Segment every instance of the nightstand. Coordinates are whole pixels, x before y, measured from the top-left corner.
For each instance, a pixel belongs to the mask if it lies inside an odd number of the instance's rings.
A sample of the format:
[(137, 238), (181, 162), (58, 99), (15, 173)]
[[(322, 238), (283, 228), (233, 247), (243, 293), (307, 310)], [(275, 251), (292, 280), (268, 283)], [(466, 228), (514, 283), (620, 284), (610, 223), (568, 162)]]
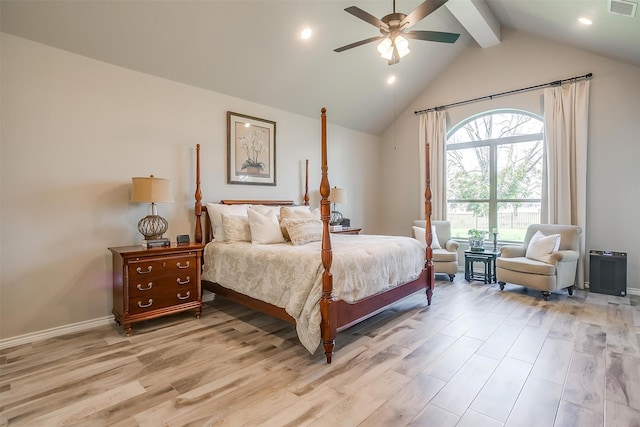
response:
[(192, 309), (199, 319), (202, 306), (200, 277), (202, 256), (204, 245), (195, 243), (177, 244), (173, 243), (168, 247), (145, 248), (140, 245), (109, 248), (113, 256), (113, 314), (116, 322), (123, 326), (126, 336), (131, 335), (132, 323)]
[(344, 228), (341, 230), (335, 231), (331, 231), (331, 233), (336, 234), (349, 234), (358, 235), (361, 230), (361, 228)]

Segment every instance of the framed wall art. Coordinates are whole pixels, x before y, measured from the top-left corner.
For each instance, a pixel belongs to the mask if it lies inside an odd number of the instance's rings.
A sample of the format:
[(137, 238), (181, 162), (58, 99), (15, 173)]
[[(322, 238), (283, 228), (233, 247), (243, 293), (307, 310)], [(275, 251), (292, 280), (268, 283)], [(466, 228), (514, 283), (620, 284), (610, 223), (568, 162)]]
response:
[(227, 145), (228, 159), (227, 172), (229, 184), (267, 185), (276, 186), (276, 122), (236, 113), (228, 111), (227, 116)]

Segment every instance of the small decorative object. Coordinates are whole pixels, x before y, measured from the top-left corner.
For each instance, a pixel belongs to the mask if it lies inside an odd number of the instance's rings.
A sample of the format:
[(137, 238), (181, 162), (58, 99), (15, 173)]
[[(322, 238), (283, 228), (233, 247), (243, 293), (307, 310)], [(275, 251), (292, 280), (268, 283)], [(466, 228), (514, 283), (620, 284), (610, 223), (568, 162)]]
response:
[(497, 240), (498, 230), (497, 228), (493, 228), (492, 230), (493, 240), (493, 251), (496, 252), (497, 250)]
[(487, 233), (485, 230), (474, 229), (470, 229), (468, 232), (469, 245), (472, 252), (484, 252), (484, 238)]
[(342, 214), (337, 210), (336, 205), (337, 203), (345, 204), (347, 203), (346, 190), (338, 187), (333, 187), (330, 192), (329, 199), (333, 204), (333, 208), (331, 214), (330, 221), (330, 225), (335, 226), (340, 225), (344, 218)]
[(155, 177), (151, 174), (150, 177), (132, 177), (132, 190), (130, 202), (139, 203), (151, 203), (151, 214), (141, 219), (138, 224), (138, 230), (145, 238), (145, 240), (163, 240), (162, 235), (168, 230), (168, 222), (162, 217), (157, 214), (157, 210), (156, 203), (168, 203), (173, 201), (169, 180)]
[(228, 162), (227, 168), (229, 184), (276, 185), (276, 166), (275, 162), (276, 156), (276, 122), (231, 112), (227, 112), (227, 140)]

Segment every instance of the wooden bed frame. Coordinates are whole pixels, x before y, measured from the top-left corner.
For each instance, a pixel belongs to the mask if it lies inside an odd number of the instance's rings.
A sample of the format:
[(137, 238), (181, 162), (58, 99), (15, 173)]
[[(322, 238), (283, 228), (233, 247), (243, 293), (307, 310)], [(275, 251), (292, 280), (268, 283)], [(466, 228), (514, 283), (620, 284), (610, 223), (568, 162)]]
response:
[[(427, 299), (430, 306), (434, 285), (434, 271), (432, 258), (431, 209), (431, 198), (429, 164), (429, 146), (426, 147), (426, 174), (425, 209), (426, 229), (425, 238), (427, 243), (425, 267), (417, 279), (354, 303), (347, 303), (333, 297), (333, 277), (331, 272), (332, 260), (332, 248), (329, 228), (330, 212), (330, 188), (327, 171), (326, 108), (321, 109), (322, 177), (320, 187), (320, 209), (323, 232), (321, 247), (321, 256), (324, 269), (322, 277), (322, 296), (320, 301), (321, 321), (321, 334), (327, 363), (331, 363), (334, 350), (337, 332), (343, 330), (384, 310), (392, 304), (420, 290), (426, 290)], [(227, 299), (272, 316), (295, 324), (295, 321), (284, 309), (250, 297), (203, 279), (201, 287)], [(202, 244), (203, 238), (201, 219), (203, 210), (200, 183), (200, 144), (196, 146), (195, 241)], [(222, 204), (294, 205), (294, 201), (286, 200), (221, 200)], [(213, 239), (210, 221), (205, 216), (205, 244)], [(304, 204), (308, 206), (308, 159), (307, 164)]]

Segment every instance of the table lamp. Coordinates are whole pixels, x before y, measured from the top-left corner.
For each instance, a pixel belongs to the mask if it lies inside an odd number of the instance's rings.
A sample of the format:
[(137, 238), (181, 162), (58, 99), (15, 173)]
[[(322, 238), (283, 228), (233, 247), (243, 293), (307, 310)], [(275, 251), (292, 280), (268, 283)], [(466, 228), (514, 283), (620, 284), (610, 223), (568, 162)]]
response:
[(132, 177), (132, 190), (130, 202), (136, 203), (151, 203), (151, 214), (141, 219), (138, 224), (138, 230), (145, 238), (145, 240), (153, 240), (162, 238), (162, 235), (168, 230), (168, 222), (162, 217), (157, 214), (157, 210), (156, 203), (168, 203), (174, 201), (171, 193), (170, 182), (168, 179), (157, 178), (152, 175), (149, 177)]
[(339, 225), (343, 219), (343, 215), (336, 209), (336, 205), (340, 203), (345, 205), (347, 202), (346, 190), (338, 187), (333, 187), (330, 192), (329, 199), (332, 204), (333, 202), (333, 209), (331, 213), (330, 225)]

